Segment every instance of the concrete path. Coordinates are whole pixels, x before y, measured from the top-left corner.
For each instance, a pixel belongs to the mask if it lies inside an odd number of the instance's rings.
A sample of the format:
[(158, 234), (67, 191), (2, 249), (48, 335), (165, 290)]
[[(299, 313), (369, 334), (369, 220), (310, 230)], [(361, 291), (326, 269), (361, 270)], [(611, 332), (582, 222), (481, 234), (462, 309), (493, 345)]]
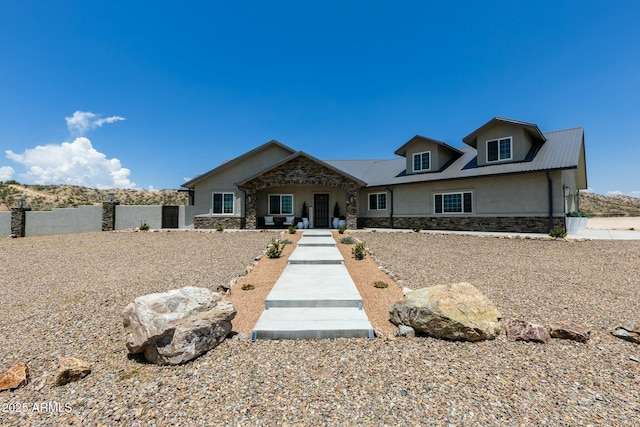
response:
[(373, 338), (373, 329), (362, 307), (362, 299), (344, 264), (344, 260), (329, 230), (306, 230), (289, 258), (287, 266), (267, 297), (265, 304), (265, 310), (259, 319), (252, 333), (252, 340), (261, 339), (312, 339), (345, 337), (349, 338), (362, 337)]

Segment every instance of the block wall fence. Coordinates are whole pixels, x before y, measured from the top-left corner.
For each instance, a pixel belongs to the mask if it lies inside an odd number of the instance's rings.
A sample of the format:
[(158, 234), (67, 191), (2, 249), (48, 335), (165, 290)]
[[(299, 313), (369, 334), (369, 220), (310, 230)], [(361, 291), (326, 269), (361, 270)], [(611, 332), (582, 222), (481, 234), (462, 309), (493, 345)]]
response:
[[(138, 227), (144, 222), (154, 229), (162, 228), (163, 205), (121, 205), (117, 202), (105, 202), (100, 206), (80, 206), (76, 208), (55, 208), (50, 211), (33, 211), (29, 208), (12, 208), (10, 212), (0, 212), (0, 237), (22, 237), (89, 232), (121, 230)], [(193, 228), (194, 211), (193, 206), (180, 205), (177, 229), (188, 229)]]

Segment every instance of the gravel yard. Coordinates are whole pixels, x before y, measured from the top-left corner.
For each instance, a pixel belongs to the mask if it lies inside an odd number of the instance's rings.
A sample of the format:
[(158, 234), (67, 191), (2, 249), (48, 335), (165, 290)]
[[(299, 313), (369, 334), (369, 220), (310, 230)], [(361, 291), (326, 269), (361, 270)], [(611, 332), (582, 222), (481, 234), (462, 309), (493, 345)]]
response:
[[(518, 317), (532, 321), (573, 321), (592, 327), (592, 339), (586, 344), (555, 340), (546, 345), (508, 342), (503, 334), (496, 340), (472, 344), (442, 341), (430, 338), (400, 339), (249, 342), (231, 338), (204, 356), (182, 366), (157, 367), (128, 359), (120, 312), (135, 296), (190, 285), (211, 287), (234, 280), (266, 248), (275, 232), (165, 232), (157, 233), (95, 233), (0, 240), (0, 373), (22, 360), (29, 365), (32, 380), (26, 387), (0, 393), (0, 425), (415, 425), (639, 425), (640, 413), (640, 364), (629, 357), (640, 358), (640, 346), (612, 337), (607, 329), (626, 321), (640, 322), (640, 241), (567, 241), (511, 239), (418, 233), (357, 232), (353, 235), (366, 242), (379, 260), (410, 288), (467, 280), (478, 287), (500, 310), (504, 318)], [(81, 381), (53, 388), (49, 381), (59, 357), (75, 356), (90, 362), (94, 371)], [(58, 411), (33, 411), (33, 404), (60, 407)], [(262, 260), (244, 280), (259, 271)]]

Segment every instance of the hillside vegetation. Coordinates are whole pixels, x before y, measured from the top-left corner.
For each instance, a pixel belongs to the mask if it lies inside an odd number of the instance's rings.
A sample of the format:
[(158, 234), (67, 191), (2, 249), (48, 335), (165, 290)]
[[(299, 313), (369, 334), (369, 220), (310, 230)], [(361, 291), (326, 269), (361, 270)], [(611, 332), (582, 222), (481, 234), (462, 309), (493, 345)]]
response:
[[(184, 205), (188, 203), (188, 193), (172, 190), (149, 191), (125, 189), (116, 189), (100, 190), (86, 187), (67, 185), (23, 185), (11, 180), (4, 183), (0, 182), (0, 210), (8, 210), (12, 207), (17, 207), (20, 199), (25, 199), (25, 206), (37, 211), (68, 207), (76, 207), (80, 205), (87, 205), (100, 204), (108, 199), (108, 193), (114, 193), (116, 201), (124, 205)], [(618, 195), (605, 196), (593, 193), (581, 192), (580, 197), (580, 209), (592, 216), (640, 216), (640, 198)]]
[(187, 193), (170, 190), (149, 191), (125, 189), (112, 189), (100, 190), (86, 187), (67, 185), (24, 185), (11, 181), (4, 183), (0, 182), (0, 210), (8, 210), (12, 207), (17, 207), (20, 199), (25, 199), (25, 206), (35, 211), (50, 210), (54, 208), (76, 207), (80, 205), (96, 205), (108, 200), (109, 193), (114, 193), (116, 201), (123, 205), (185, 205), (188, 201)]

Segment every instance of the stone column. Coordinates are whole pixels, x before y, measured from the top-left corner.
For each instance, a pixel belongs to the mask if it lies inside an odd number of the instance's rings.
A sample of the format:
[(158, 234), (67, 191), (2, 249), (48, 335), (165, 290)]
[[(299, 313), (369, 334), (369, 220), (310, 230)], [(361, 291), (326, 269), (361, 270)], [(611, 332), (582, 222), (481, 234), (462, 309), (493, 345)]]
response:
[(255, 230), (257, 227), (257, 218), (256, 203), (257, 205), (256, 196), (256, 191), (251, 189), (245, 189), (245, 228)]
[(119, 205), (119, 202), (111, 201), (103, 202), (102, 207), (102, 231), (111, 231), (115, 230), (116, 210), (116, 206)]
[[(345, 202), (346, 208), (346, 213), (347, 229), (353, 230), (357, 229), (357, 191), (352, 189), (346, 191), (346, 198)], [(352, 202), (349, 200), (353, 200)]]
[(17, 207), (19, 208), (11, 208), (11, 235), (15, 237), (25, 237), (26, 221), (26, 212), (31, 210), (31, 208)]

